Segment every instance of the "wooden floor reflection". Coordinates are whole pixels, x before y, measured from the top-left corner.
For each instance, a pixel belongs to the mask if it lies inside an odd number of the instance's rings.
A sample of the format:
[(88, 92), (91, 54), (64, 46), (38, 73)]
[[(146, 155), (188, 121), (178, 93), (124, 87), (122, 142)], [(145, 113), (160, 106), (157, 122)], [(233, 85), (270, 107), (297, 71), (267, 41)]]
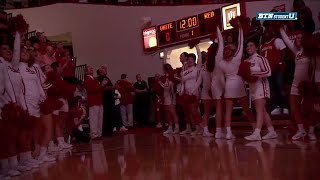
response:
[[(66, 152), (58, 154), (59, 162), (52, 164), (47, 164), (39, 169), (25, 174), (18, 179), (50, 179), (55, 180), (76, 179), (131, 180), (212, 180), (269, 180), (273, 179), (294, 180), (316, 180), (320, 179), (320, 161), (319, 144), (316, 142), (309, 142), (301, 141), (293, 142), (289, 140), (286, 132), (282, 132), (280, 138), (275, 140), (268, 140), (260, 142), (248, 142), (239, 138), (235, 141), (219, 140), (213, 138), (193, 137), (174, 135), (176, 136), (164, 136), (159, 133), (154, 134), (128, 135), (114, 137), (95, 142), (89, 145), (81, 145), (77, 146), (70, 152)], [(239, 137), (246, 135), (251, 132), (241, 131), (235, 134)]]

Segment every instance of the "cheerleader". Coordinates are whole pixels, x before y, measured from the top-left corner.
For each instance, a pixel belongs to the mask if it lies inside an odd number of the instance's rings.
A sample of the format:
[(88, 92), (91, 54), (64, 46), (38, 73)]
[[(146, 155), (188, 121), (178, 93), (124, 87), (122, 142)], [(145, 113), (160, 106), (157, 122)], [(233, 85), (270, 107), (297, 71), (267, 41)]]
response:
[[(224, 92), (225, 88), (225, 80), (223, 76), (223, 72), (221, 70), (219, 66), (220, 63), (223, 59), (223, 38), (220, 30), (218, 26), (217, 28), (218, 44), (218, 46), (215, 57), (214, 64), (214, 68), (211, 75), (212, 76), (211, 81), (211, 86), (212, 98), (217, 102), (215, 103), (216, 109), (216, 115), (215, 119), (216, 123), (216, 129), (215, 138), (219, 139), (224, 138), (225, 138), (225, 136), (222, 131), (222, 125), (223, 107), (223, 103), (222, 96)], [(213, 58), (213, 52), (209, 57)]]
[[(163, 110), (166, 114), (166, 116), (168, 120), (169, 125), (168, 129), (163, 133), (166, 134), (178, 134), (180, 133), (179, 128), (179, 123), (177, 115), (175, 108), (175, 100), (174, 85), (172, 79), (169, 78), (170, 73), (174, 72), (173, 71), (173, 69), (170, 64), (165, 64), (164, 66), (164, 70), (165, 76), (161, 79), (165, 79), (164, 80), (162, 83), (160, 79), (158, 82), (163, 89), (162, 97), (163, 101)], [(173, 129), (173, 122), (175, 126), (174, 131)]]
[[(40, 114), (40, 103), (46, 99), (46, 96), (41, 84), (39, 77), (38, 79), (37, 71), (33, 65), (30, 54), (27, 49), (23, 48), (22, 47), (21, 52), (19, 69), (22, 77), (23, 82), (25, 90), (25, 100), (28, 112), (30, 116), (30, 128), (21, 129), (20, 136), (20, 141), (25, 145), (21, 147), (22, 149), (20, 155), (20, 161), (25, 164), (35, 168), (39, 167), (40, 161), (34, 159), (31, 155), (31, 145), (33, 134), (32, 130), (37, 130), (36, 126), (39, 122)], [(35, 139), (37, 143), (38, 143), (38, 139)]]
[(192, 134), (190, 135), (196, 135), (201, 134), (202, 136), (202, 130), (200, 126), (201, 120), (201, 116), (199, 110), (199, 105), (198, 101), (199, 95), (199, 89), (194, 90), (194, 88), (197, 83), (198, 79), (202, 66), (202, 61), (201, 52), (198, 46), (197, 44), (196, 48), (197, 54), (198, 55), (197, 64), (196, 63), (196, 55), (194, 54), (190, 54), (188, 55), (187, 66), (186, 70), (183, 72), (182, 77), (182, 90), (185, 101), (186, 109), (185, 113), (188, 119), (193, 121), (193, 122), (196, 126), (196, 130), (191, 133), (191, 128), (188, 128), (191, 124), (187, 125), (187, 129), (181, 134), (185, 134), (190, 133)]
[(202, 85), (201, 93), (200, 97), (202, 102), (204, 106), (204, 112), (202, 120), (203, 132), (203, 134), (202, 135), (206, 137), (211, 137), (214, 135), (209, 132), (208, 127), (209, 116), (212, 110), (212, 106), (213, 106), (212, 102), (211, 91), (211, 73), (208, 69), (207, 64), (206, 64), (208, 60), (207, 53), (203, 52), (202, 53), (202, 64), (204, 64), (201, 69), (200, 75), (196, 85), (193, 91), (194, 92), (198, 90), (201, 85)]
[[(246, 88), (243, 79), (237, 74), (241, 61), (243, 53), (243, 42), (244, 44), (243, 36), (243, 32), (242, 28), (239, 28), (238, 43), (238, 48), (237, 50), (233, 44), (229, 44), (224, 47), (223, 54), (223, 59), (218, 65), (223, 73), (225, 80), (225, 89), (224, 96), (226, 109), (225, 114), (225, 125), (227, 132), (226, 139), (233, 139), (235, 138), (231, 130), (231, 123), (233, 107), (233, 103), (234, 99), (239, 99), (245, 113), (249, 118), (250, 122), (254, 122), (254, 118), (249, 108), (248, 99), (246, 93)], [(219, 41), (223, 41), (223, 39), (219, 39)], [(240, 22), (239, 25), (240, 27)]]
[[(294, 53), (295, 57), (295, 66), (294, 77), (290, 92), (290, 106), (292, 113), (293, 120), (297, 123), (298, 129), (296, 133), (292, 138), (292, 140), (297, 140), (307, 135), (304, 127), (303, 124), (303, 119), (301, 111), (301, 103), (302, 99), (299, 91), (299, 87), (300, 83), (304, 82), (309, 80), (308, 72), (309, 68), (310, 60), (303, 52), (302, 43), (303, 34), (301, 34), (297, 35), (294, 43), (292, 43), (289, 39), (282, 27), (280, 31), (282, 38), (290, 50)], [(314, 133), (314, 127), (312, 124), (309, 128), (309, 130), (308, 135), (310, 140), (316, 140), (316, 137)]]
[(254, 103), (255, 108), (256, 112), (256, 124), (254, 132), (250, 135), (245, 137), (246, 140), (257, 141), (261, 140), (261, 135), (260, 134), (263, 123), (265, 122), (269, 131), (266, 135), (262, 137), (262, 139), (269, 139), (276, 138), (278, 136), (273, 127), (270, 116), (266, 109), (266, 101), (270, 96), (270, 92), (269, 85), (267, 77), (271, 77), (271, 70), (268, 61), (263, 57), (257, 54), (257, 46), (255, 42), (249, 40), (247, 44), (246, 50), (249, 56), (250, 57), (244, 61), (250, 63), (251, 79), (249, 83), (250, 90), (250, 94)]
[[(17, 32), (14, 42), (14, 52), (12, 52), (8, 45), (1, 45), (0, 50), (1, 64), (3, 64), (3, 76), (6, 80), (2, 89), (4, 93), (1, 94), (1, 104), (2, 108), (12, 102), (13, 103), (19, 106), (24, 110), (28, 110), (27, 109), (24, 96), (24, 87), (22, 79), (19, 70), (19, 64), (20, 50), (19, 52), (20, 44), (20, 36)], [(1, 148), (1, 152), (3, 152), (1, 159), (1, 173), (6, 175), (13, 176), (19, 175), (21, 171), (22, 172), (27, 171), (33, 169), (24, 163), (18, 163), (17, 148), (19, 128), (20, 127), (16, 126), (22, 122), (13, 123), (17, 119), (7, 119), (3, 124), (1, 131), (2, 135), (3, 147), (6, 148)]]

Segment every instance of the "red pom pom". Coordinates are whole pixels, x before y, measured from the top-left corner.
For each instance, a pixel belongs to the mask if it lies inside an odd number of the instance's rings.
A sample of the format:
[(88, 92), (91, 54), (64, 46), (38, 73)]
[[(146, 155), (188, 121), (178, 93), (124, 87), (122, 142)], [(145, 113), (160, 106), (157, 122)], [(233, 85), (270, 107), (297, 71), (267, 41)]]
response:
[(56, 110), (60, 109), (63, 105), (63, 102), (62, 102), (56, 98), (50, 97), (48, 97), (45, 101), (40, 104), (40, 110), (42, 113), (46, 115), (51, 113)]
[(195, 47), (196, 45), (200, 43), (200, 40), (198, 39), (194, 39), (196, 40), (191, 40), (188, 44), (188, 45), (190, 48), (191, 49)]
[(238, 75), (242, 77), (244, 80), (248, 82), (251, 81), (251, 72), (250, 68), (251, 64), (248, 62), (245, 61), (241, 62), (241, 63), (238, 70)]
[(14, 16), (16, 17), (11, 17), (8, 22), (8, 30), (13, 33), (17, 31), (21, 33), (26, 33), (28, 30), (29, 26), (26, 22), (23, 16), (19, 14), (20, 15)]

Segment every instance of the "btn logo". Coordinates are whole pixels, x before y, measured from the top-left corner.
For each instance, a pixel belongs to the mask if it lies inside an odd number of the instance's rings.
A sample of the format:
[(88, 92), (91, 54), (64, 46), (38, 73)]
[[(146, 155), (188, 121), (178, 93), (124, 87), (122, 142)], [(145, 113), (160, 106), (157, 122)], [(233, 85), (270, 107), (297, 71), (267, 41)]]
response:
[(256, 20), (296, 20), (298, 19), (297, 12), (257, 12), (256, 15)]

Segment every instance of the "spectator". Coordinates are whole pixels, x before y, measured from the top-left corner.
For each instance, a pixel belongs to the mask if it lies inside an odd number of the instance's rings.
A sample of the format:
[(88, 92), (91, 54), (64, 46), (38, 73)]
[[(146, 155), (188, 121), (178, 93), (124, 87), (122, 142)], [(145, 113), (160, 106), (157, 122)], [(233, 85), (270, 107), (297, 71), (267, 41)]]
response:
[(149, 97), (147, 88), (148, 88), (146, 81), (143, 81), (141, 75), (137, 73), (136, 78), (137, 82), (134, 83), (134, 86), (136, 94), (135, 98), (134, 107), (135, 121), (140, 123), (140, 125), (144, 125), (146, 124), (148, 119), (149, 101)]
[(306, 6), (305, 2), (302, 0), (294, 0), (293, 5), (293, 12), (298, 12), (298, 14), (299, 14), (301, 10), (305, 10), (308, 15), (308, 16), (312, 17), (312, 12), (310, 8)]
[(120, 103), (121, 94), (120, 93), (118, 90), (115, 90), (115, 96), (114, 94), (115, 101), (115, 105), (112, 112), (113, 128), (113, 132), (117, 132), (117, 130), (118, 128), (120, 132), (121, 132), (129, 130), (123, 126), (121, 114)]
[(305, 32), (309, 33), (313, 33), (315, 30), (315, 23), (312, 17), (306, 8), (301, 10), (298, 13), (298, 21), (296, 21), (296, 25), (297, 29), (302, 30)]
[(112, 120), (112, 112), (114, 108), (115, 104), (115, 97), (114, 99), (115, 93), (115, 87), (114, 87), (112, 82), (111, 81), (107, 76), (107, 68), (106, 66), (102, 66), (98, 69), (97, 73), (98, 77), (98, 80), (101, 84), (104, 80), (106, 83), (104, 86), (103, 93), (103, 106), (104, 110), (103, 119), (103, 134), (106, 135), (111, 135), (112, 133), (112, 127), (113, 129), (112, 122), (115, 120)]
[(249, 40), (253, 40), (255, 42), (259, 45), (260, 45), (260, 39), (263, 32), (263, 27), (261, 25), (260, 21), (256, 20), (256, 17), (253, 17), (251, 21), (251, 27), (249, 32), (245, 37), (245, 41), (248, 42)]
[(56, 60), (54, 56), (54, 48), (51, 46), (47, 46), (46, 51), (46, 52), (43, 56), (41, 65), (43, 66), (44, 65), (50, 65), (55, 62), (56, 62)]
[(104, 81), (102, 83), (102, 87), (98, 80), (96, 80), (93, 76), (93, 69), (91, 66), (87, 66), (86, 71), (86, 76), (84, 82), (84, 87), (86, 88), (87, 94), (87, 100), (89, 108), (89, 119), (91, 135), (91, 139), (95, 139), (100, 137), (102, 136), (103, 118), (102, 94), (103, 86), (108, 82)]
[(62, 58), (59, 63), (61, 67), (61, 75), (65, 81), (66, 81), (72, 84), (75, 84), (77, 80), (74, 75), (75, 75), (75, 65), (72, 60), (72, 58), (69, 54), (68, 56)]
[(127, 127), (132, 128), (134, 124), (133, 123), (133, 113), (132, 109), (135, 89), (134, 88), (131, 83), (127, 80), (127, 76), (126, 74), (122, 74), (121, 77), (121, 81), (120, 79), (117, 83), (119, 86), (119, 91), (121, 95), (120, 101), (121, 107), (120, 105), (121, 110), (121, 114), (123, 125)]

